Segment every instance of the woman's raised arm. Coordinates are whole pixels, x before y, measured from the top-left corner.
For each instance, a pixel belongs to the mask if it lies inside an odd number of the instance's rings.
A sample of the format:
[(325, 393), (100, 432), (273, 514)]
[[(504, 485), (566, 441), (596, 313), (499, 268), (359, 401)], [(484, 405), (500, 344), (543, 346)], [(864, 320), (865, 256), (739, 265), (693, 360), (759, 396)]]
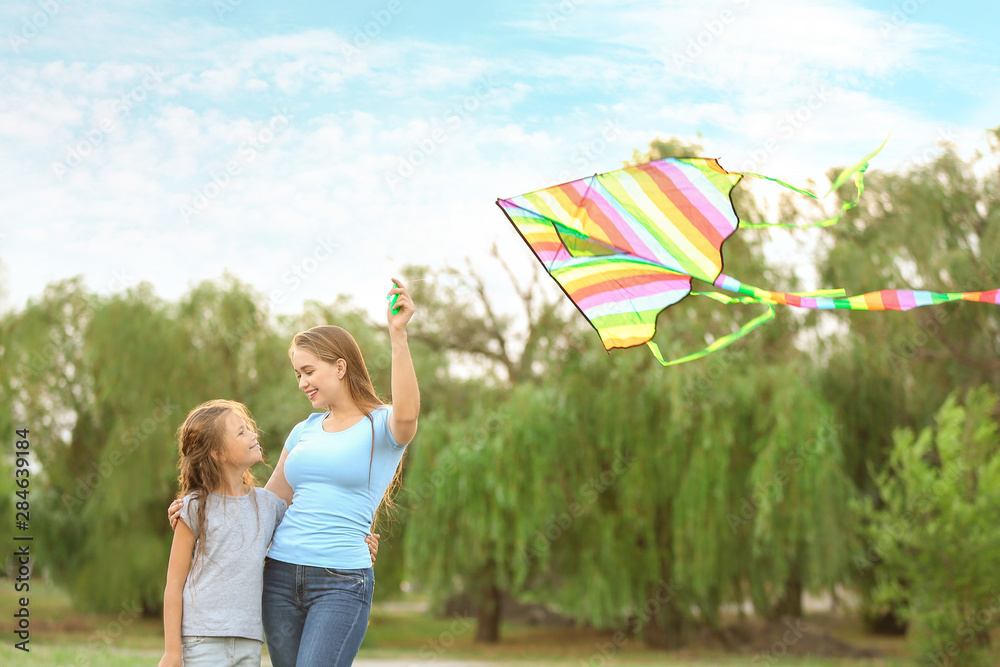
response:
[(419, 389), (408, 344), (406, 327), (415, 310), (414, 305), (404, 286), (398, 279), (392, 278), (396, 286), (388, 294), (399, 294), (394, 306), (390, 305), (387, 310), (387, 315), (391, 348), (391, 387), (393, 411), (389, 419), (389, 427), (394, 440), (401, 445), (406, 445), (412, 440), (416, 432), (420, 405)]

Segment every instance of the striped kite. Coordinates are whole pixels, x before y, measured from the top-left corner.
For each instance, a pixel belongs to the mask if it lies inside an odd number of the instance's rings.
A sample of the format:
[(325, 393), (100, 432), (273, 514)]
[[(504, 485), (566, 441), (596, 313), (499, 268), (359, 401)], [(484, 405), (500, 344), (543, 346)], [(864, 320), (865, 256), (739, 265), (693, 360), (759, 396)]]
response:
[[(773, 317), (773, 303), (812, 309), (899, 310), (960, 300), (1000, 304), (997, 291), (942, 293), (914, 290), (884, 290), (848, 297), (843, 289), (793, 293), (771, 291), (747, 285), (723, 273), (722, 243), (740, 227), (755, 228), (796, 225), (741, 224), (730, 199), (731, 189), (745, 176), (764, 178), (808, 196), (818, 196), (774, 178), (748, 172), (728, 172), (713, 158), (668, 158), (592, 176), (507, 199), (499, 199), (497, 203), (542, 264), (599, 334), (606, 350), (631, 347), (646, 343), (663, 366), (694, 360), (725, 347)], [(658, 313), (691, 294), (693, 277), (737, 296), (718, 291), (693, 293), (725, 303), (756, 303), (766, 305), (768, 311), (700, 351), (666, 362), (653, 339)], [(826, 226), (835, 224), (846, 211), (856, 206), (863, 189), (863, 174), (881, 147), (838, 175), (830, 189), (830, 193), (852, 178), (857, 188), (857, 198), (843, 203), (835, 217), (802, 226)]]

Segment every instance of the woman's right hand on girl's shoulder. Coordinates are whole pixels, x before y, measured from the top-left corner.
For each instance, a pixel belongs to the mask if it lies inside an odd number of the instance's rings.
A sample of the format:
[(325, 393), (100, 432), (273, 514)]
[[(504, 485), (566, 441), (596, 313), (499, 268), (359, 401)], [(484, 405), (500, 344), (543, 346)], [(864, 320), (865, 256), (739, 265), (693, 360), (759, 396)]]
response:
[(168, 520), (172, 529), (176, 529), (176, 524), (180, 517), (180, 513), (183, 506), (183, 502), (182, 498), (176, 498), (168, 507)]

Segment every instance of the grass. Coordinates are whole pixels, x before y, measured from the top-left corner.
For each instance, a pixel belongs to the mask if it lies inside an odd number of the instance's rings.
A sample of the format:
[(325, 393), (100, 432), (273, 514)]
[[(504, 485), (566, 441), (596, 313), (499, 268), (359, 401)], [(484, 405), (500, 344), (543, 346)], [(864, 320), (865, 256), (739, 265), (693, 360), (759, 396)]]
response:
[[(646, 650), (634, 639), (614, 645), (611, 634), (580, 628), (538, 628), (503, 626), (500, 644), (488, 646), (473, 643), (474, 624), (461, 619), (437, 619), (421, 613), (395, 613), (375, 607), (359, 659), (399, 660), (401, 665), (442, 663), (448, 661), (481, 661), (496, 664), (630, 667), (642, 665), (661, 665), (667, 667), (725, 667), (754, 664), (784, 667), (910, 667), (915, 664), (906, 658), (902, 640), (881, 640), (880, 650), (895, 657), (860, 660), (805, 658), (775, 658), (695, 650), (668, 653)], [(13, 648), (16, 638), (9, 630), (11, 621), (6, 621), (0, 652), (0, 665), (17, 665), (75, 667), (124, 667), (154, 665), (162, 654), (162, 625), (159, 619), (146, 619), (126, 607), (119, 614), (98, 614), (77, 612), (65, 592), (44, 581), (32, 581), (30, 596), (30, 654)], [(18, 605), (12, 582), (0, 580), (0, 604), (6, 619)], [(855, 637), (856, 628), (845, 627), (840, 638), (859, 644), (860, 633)]]

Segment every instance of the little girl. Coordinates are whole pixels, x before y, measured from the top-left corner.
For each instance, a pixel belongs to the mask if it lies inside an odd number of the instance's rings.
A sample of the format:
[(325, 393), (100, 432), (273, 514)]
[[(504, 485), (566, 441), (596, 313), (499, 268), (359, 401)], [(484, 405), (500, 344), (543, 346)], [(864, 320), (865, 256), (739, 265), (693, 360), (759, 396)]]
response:
[(212, 400), (192, 409), (179, 431), (179, 479), (183, 494), (180, 518), (176, 525), (170, 554), (164, 600), (165, 653), (159, 667), (199, 666), (248, 665), (260, 667), (263, 636), (261, 619), (262, 565), (270, 540), (288, 505), (270, 491), (257, 487), (250, 467), (263, 459), (257, 438), (256, 426), (246, 406), (230, 400)]
[[(263, 459), (254, 421), (247, 407), (235, 401), (211, 400), (192, 410), (178, 431), (180, 481), (183, 495), (170, 553), (164, 600), (165, 653), (159, 667), (211, 667), (261, 665), (263, 561), (274, 533), (287, 507), (286, 501), (269, 491), (257, 487), (250, 468)], [(372, 558), (377, 548), (377, 535), (366, 538)]]

